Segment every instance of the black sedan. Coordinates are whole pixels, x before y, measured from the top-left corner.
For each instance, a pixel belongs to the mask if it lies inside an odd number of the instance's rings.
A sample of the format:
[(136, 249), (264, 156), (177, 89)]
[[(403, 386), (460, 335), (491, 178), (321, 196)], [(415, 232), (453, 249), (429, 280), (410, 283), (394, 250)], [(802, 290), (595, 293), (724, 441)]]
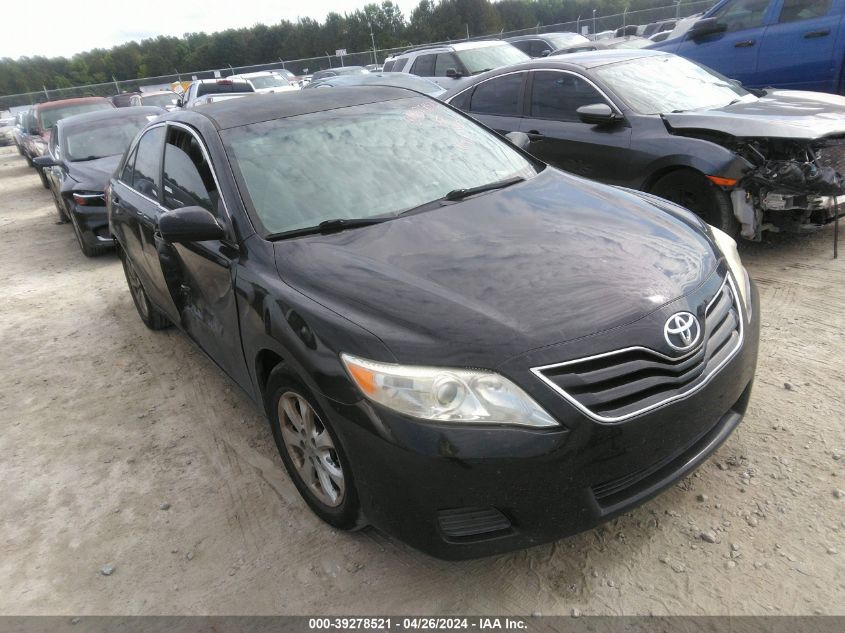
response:
[(125, 107), (77, 115), (59, 120), (52, 131), (46, 155), (34, 159), (35, 164), (43, 167), (54, 199), (60, 222), (70, 222), (82, 252), (91, 258), (113, 248), (113, 240), (109, 232), (105, 203), (105, 187), (127, 148), (140, 129), (166, 111), (160, 107)]
[(315, 81), (313, 80), (304, 88), (309, 89), (350, 86), (389, 86), (414, 90), (435, 97), (442, 95), (445, 91), (440, 85), (422, 77), (402, 72), (369, 72), (365, 74), (351, 74), (328, 77)]
[(765, 228), (796, 232), (812, 230), (834, 219), (834, 197), (842, 194), (842, 183), (837, 171), (845, 172), (845, 98), (806, 92), (770, 90), (758, 95), (704, 67), (677, 56), (653, 51), (618, 50), (577, 53), (523, 63), (477, 76), (468, 84), (440, 97), (501, 133), (520, 131), (531, 137), (530, 153), (562, 169), (607, 183), (647, 191), (681, 204), (728, 233), (759, 241)]
[(345, 530), (370, 523), (431, 554), (449, 558), (473, 557), (536, 544), (590, 528), (648, 499), (694, 469), (737, 427), (748, 403), (757, 357), (759, 318), (756, 291), (738, 258), (735, 242), (682, 208), (654, 197), (590, 182), (547, 166), (454, 109), (417, 92), (387, 87), (352, 88), (241, 98), (164, 116), (148, 126), (134, 142), (109, 185), (109, 216), (133, 299), (142, 320), (153, 330), (176, 324), (266, 411), (282, 460), (306, 503), (327, 523)]

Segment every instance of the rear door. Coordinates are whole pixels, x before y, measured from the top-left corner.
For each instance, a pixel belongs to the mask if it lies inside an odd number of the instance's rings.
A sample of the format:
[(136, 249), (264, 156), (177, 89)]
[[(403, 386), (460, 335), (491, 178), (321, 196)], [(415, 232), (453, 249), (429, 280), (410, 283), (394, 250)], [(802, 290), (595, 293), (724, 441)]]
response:
[(774, 4), (781, 0), (730, 0), (709, 16), (726, 25), (726, 30), (694, 39), (688, 36), (683, 41), (676, 52), (680, 55), (699, 62), (727, 76), (753, 86), (761, 46), (765, 31), (774, 9)]
[(519, 131), (522, 119), (524, 86), (528, 75), (528, 70), (503, 74), (481, 82), (466, 92), (456, 96), (452, 103), (457, 107), (466, 111), (485, 125), (503, 135), (513, 131)]
[(179, 323), (179, 314), (169, 292), (158, 261), (155, 236), (159, 217), (163, 211), (161, 204), (161, 173), (166, 127), (162, 124), (148, 129), (141, 137), (129, 158), (111, 194), (111, 224), (116, 236), (142, 282), (149, 299), (175, 323)]
[(235, 273), (239, 252), (229, 217), (207, 149), (194, 129), (182, 124), (170, 123), (168, 128), (164, 151), (163, 180), (163, 205), (166, 212), (188, 206), (199, 206), (213, 214), (228, 236), (222, 240), (169, 244), (156, 235), (156, 259), (172, 301), (179, 313), (179, 321), (186, 332), (205, 352), (239, 383), (249, 384), (242, 352), (234, 291)]
[(582, 122), (577, 112), (578, 107), (604, 102), (618, 113), (618, 108), (602, 94), (594, 84), (579, 74), (563, 70), (532, 71), (527, 91), (526, 115), (519, 130), (526, 133), (532, 141), (528, 151), (542, 160), (561, 169), (580, 175), (615, 184), (623, 184), (629, 182), (629, 164), (631, 160), (631, 129), (627, 122), (604, 126), (598, 126)]
[(836, 55), (838, 36), (845, 0), (776, 0), (776, 16), (773, 23), (769, 25), (761, 42), (757, 73), (751, 85), (760, 87), (773, 86), (793, 89), (836, 92), (842, 60), (842, 50)]

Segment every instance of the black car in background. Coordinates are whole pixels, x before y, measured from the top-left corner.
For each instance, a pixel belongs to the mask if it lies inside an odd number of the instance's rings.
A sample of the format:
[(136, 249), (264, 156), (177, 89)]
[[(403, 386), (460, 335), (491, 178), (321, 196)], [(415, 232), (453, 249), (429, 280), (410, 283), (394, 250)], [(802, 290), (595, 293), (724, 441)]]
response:
[(71, 223), (82, 252), (90, 257), (111, 249), (114, 244), (109, 230), (105, 204), (105, 187), (127, 148), (140, 129), (166, 111), (160, 107), (122, 107), (120, 108), (77, 115), (59, 120), (52, 131), (47, 152), (44, 156), (35, 159), (35, 163), (43, 168), (48, 180), (60, 221)]
[(734, 240), (668, 201), (571, 176), (545, 165), (454, 109), (413, 91), (384, 87), (349, 88), (247, 97), (168, 114), (148, 125), (131, 146), (107, 188), (109, 217), (135, 306), (152, 330), (177, 325), (266, 411), (284, 464), (307, 504), (325, 521), (343, 530), (370, 523), (437, 557), (467, 558), (533, 545), (590, 528), (648, 499), (697, 467), (735, 429), (747, 407), (756, 365), (759, 317), (756, 292), (738, 257)]
[(599, 181), (645, 191), (675, 201), (731, 235), (759, 241), (763, 229), (804, 232), (832, 221), (836, 213), (832, 198), (842, 194), (842, 184), (837, 172), (845, 173), (845, 98), (806, 92), (770, 90), (758, 95), (694, 62), (670, 54), (644, 50), (605, 50), (549, 57), (489, 72), (440, 97), (502, 134), (521, 131), (530, 137), (529, 152), (549, 164)]
[(441, 86), (427, 79), (403, 72), (369, 72), (365, 74), (351, 74), (326, 77), (316, 81), (312, 80), (304, 89), (310, 89), (332, 87), (357, 86), (389, 86), (414, 90), (431, 96), (438, 97), (446, 92)]
[(322, 70), (315, 72), (311, 78), (312, 83), (328, 78), (351, 75), (363, 75), (369, 72), (367, 69), (361, 66), (348, 66), (346, 67), (337, 67), (335, 68)]
[(582, 35), (572, 32), (554, 32), (550, 33), (529, 34), (510, 37), (505, 40), (532, 58), (546, 57), (557, 50), (584, 44), (590, 44), (590, 40)]

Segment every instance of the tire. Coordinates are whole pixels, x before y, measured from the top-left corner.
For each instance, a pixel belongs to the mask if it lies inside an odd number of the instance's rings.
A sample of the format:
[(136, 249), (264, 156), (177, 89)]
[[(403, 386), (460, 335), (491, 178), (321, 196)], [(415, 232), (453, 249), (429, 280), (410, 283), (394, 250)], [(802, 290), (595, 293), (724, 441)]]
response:
[(109, 251), (113, 248), (111, 245), (95, 245), (93, 246), (86, 243), (76, 221), (72, 217), (69, 223), (71, 223), (78, 243), (83, 254), (87, 257), (95, 257)]
[(121, 259), (128, 286), (134, 303), (142, 322), (151, 330), (158, 330), (165, 329), (171, 326), (171, 321), (150, 302), (145, 290), (137, 273), (125, 253), (121, 253)]
[(38, 174), (41, 180), (42, 184), (45, 189), (50, 189), (50, 185), (48, 180), (46, 176), (41, 168), (37, 168)]
[(653, 194), (685, 207), (713, 226), (717, 227), (732, 237), (738, 237), (740, 230), (740, 225), (733, 213), (733, 208), (729, 197), (726, 192), (708, 180), (704, 175), (692, 169), (682, 168), (671, 172), (661, 177), (654, 183), (649, 192)]
[(58, 221), (61, 225), (70, 221), (70, 220), (60, 197), (56, 195), (55, 191), (51, 187), (51, 192), (53, 196), (54, 204), (56, 208), (58, 217)]
[[(337, 435), (310, 390), (281, 364), (270, 374), (265, 391), (265, 405), (278, 451), (289, 475), (300, 494), (315, 514), (325, 522), (340, 530), (353, 530), (362, 526), (359, 500), (348, 459)], [(308, 407), (313, 415), (309, 426), (307, 414), (303, 415), (303, 406)], [(338, 499), (332, 500), (326, 490), (327, 483)], [(288, 410), (300, 417), (290, 416)]]

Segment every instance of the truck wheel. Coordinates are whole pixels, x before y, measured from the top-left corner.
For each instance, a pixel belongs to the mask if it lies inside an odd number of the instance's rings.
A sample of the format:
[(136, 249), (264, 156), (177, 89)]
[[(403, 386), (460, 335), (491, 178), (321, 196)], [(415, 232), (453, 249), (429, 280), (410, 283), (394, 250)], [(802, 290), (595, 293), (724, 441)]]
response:
[(142, 283), (133, 266), (126, 254), (121, 252), (120, 256), (130, 292), (139, 315), (144, 324), (150, 329), (155, 330), (160, 330), (169, 327), (171, 323), (168, 318), (155, 307), (150, 301), (143, 287)]
[(735, 239), (739, 235), (740, 225), (733, 213), (733, 208), (729, 197), (726, 192), (711, 182), (702, 174), (692, 169), (685, 168), (673, 171), (657, 180), (651, 188), (650, 193), (658, 196), (685, 207), (703, 219), (707, 223), (720, 229)]
[(310, 391), (281, 364), (270, 375), (265, 392), (265, 404), (276, 444), (283, 462), (297, 490), (315, 514), (327, 523), (338, 529), (349, 530), (359, 527), (360, 506), (350, 466), (338, 437)]

